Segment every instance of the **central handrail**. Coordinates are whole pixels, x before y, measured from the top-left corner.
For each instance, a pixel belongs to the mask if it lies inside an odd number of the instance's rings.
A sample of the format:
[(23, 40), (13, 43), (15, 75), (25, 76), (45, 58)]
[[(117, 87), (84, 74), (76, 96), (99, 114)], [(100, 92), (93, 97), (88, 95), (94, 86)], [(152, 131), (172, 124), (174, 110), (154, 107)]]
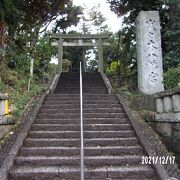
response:
[(82, 74), (81, 61), (80, 64), (80, 133), (81, 143), (80, 158), (81, 163), (80, 164), (81, 168), (80, 166), (81, 172), (81, 180), (84, 180), (84, 145), (83, 130), (83, 102), (82, 87)]

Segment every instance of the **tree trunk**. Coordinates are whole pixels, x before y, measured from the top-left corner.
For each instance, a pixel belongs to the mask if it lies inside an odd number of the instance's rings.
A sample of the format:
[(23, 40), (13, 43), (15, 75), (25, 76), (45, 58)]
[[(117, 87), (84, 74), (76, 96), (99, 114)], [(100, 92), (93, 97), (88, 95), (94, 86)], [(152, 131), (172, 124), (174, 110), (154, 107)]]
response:
[(5, 41), (5, 34), (6, 26), (4, 22), (0, 22), (0, 83), (2, 79), (2, 75), (4, 70), (3, 58), (4, 60), (4, 55)]
[(3, 60), (3, 51), (5, 47), (5, 34), (6, 26), (4, 22), (0, 22), (0, 65)]

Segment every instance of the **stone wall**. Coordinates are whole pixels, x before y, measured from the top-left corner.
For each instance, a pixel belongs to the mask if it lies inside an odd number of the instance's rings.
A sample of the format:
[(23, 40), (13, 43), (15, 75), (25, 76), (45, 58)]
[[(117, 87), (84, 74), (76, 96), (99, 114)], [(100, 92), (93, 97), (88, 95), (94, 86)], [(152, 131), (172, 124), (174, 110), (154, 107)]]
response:
[(139, 95), (131, 96), (130, 100), (131, 102), (131, 108), (138, 111), (142, 114), (144, 119), (149, 123), (162, 138), (167, 146), (170, 150), (176, 153), (180, 153), (180, 122), (178, 118), (179, 118), (180, 108), (180, 87), (176, 87), (176, 88), (160, 92), (153, 95)]
[(131, 105), (132, 109), (139, 110), (143, 110), (156, 111), (155, 97), (152, 95), (139, 95), (135, 96), (132, 96), (131, 99)]
[(179, 87), (172, 89), (155, 94), (156, 102), (156, 107), (157, 113), (155, 117), (155, 121), (164, 122), (179, 122), (180, 124), (180, 87)]
[(155, 94), (156, 102), (156, 107), (157, 111), (155, 116), (154, 125), (156, 130), (163, 138), (168, 147), (173, 151), (177, 153), (180, 153), (180, 87), (176, 87), (176, 88), (165, 91)]

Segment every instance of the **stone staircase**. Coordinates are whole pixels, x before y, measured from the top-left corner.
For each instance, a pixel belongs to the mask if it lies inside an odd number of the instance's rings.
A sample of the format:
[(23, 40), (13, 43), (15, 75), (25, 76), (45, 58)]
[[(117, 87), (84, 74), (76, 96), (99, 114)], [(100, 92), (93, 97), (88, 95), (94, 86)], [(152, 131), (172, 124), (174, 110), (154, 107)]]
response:
[[(14, 165), (9, 171), (8, 180), (43, 180), (80, 179), (80, 119), (79, 80), (79, 73), (62, 73), (54, 94), (47, 95), (46, 99), (30, 131), (24, 141), (23, 145), (19, 150), (19, 152), (14, 161)], [(85, 179), (139, 179), (157, 179), (155, 171), (151, 166), (141, 165), (142, 157), (146, 155), (142, 146), (115, 95), (108, 95), (105, 85), (99, 73), (83, 73), (84, 113), (84, 135), (85, 157)]]

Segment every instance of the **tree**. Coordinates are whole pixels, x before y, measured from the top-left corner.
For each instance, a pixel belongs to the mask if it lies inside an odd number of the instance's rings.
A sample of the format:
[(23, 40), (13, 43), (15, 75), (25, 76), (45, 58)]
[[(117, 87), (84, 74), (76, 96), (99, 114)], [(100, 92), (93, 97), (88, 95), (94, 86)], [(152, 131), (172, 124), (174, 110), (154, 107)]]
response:
[(122, 33), (124, 33), (123, 40), (121, 44), (124, 48), (120, 49), (119, 53), (124, 55), (124, 59), (128, 62), (126, 64), (131, 70), (131, 77), (133, 78), (138, 75), (133, 73), (137, 73), (136, 56), (136, 49), (135, 44), (136, 46), (135, 31), (135, 22), (136, 18), (141, 10), (147, 11), (150, 10), (158, 10), (160, 14), (161, 23), (162, 31), (161, 29), (162, 35), (162, 47), (164, 59), (164, 71), (167, 71), (170, 67), (175, 67), (180, 63), (178, 58), (180, 53), (179, 39), (178, 37), (180, 33), (179, 27), (180, 21), (180, 17), (179, 12), (180, 12), (177, 0), (161, 0), (163, 1), (155, 0), (144, 0), (140, 1), (126, 0), (108, 0), (111, 10), (119, 16), (124, 16)]
[(99, 9), (100, 9), (100, 4), (96, 5), (98, 6), (94, 6), (90, 9), (89, 14), (89, 18), (91, 22), (92, 28), (91, 27), (92, 31), (95, 31), (95, 33), (104, 33), (110, 31), (108, 30), (108, 26), (109, 25), (105, 24), (106, 19)]
[[(45, 0), (41, 1), (27, 0), (22, 1), (20, 0), (1, 0), (0, 3), (0, 80), (3, 74), (5, 76), (5, 68), (2, 62), (5, 56), (14, 59), (15, 53), (10, 53), (17, 50), (27, 54), (27, 48), (25, 48), (27, 42), (30, 42), (30, 53), (33, 58), (36, 52), (35, 51), (35, 47), (38, 40), (39, 33), (46, 30), (47, 27), (52, 20), (56, 18), (63, 9), (65, 4), (71, 0)], [(5, 42), (6, 44), (6, 48), (8, 51), (5, 50)], [(5, 36), (6, 33), (6, 38)]]
[[(8, 26), (9, 24), (14, 25), (18, 23), (18, 15), (19, 15), (14, 2), (13, 0), (1, 0), (0, 3), (0, 81), (1, 83), (4, 67), (4, 63), (3, 61), (5, 56), (5, 52), (6, 40), (5, 35), (7, 32)], [(16, 22), (15, 20), (16, 18)]]
[[(81, 28), (80, 28), (83, 34), (92, 34), (109, 33), (109, 29), (107, 24), (106, 23), (106, 19), (102, 13), (101, 14), (100, 8), (100, 4), (98, 4), (92, 7), (93, 8), (88, 9), (88, 7), (84, 7), (85, 10), (86, 8), (87, 14), (84, 15), (80, 21), (81, 25)], [(97, 61), (97, 48), (94, 48), (93, 50), (89, 48), (85, 48), (85, 52), (87, 61), (87, 70), (90, 71), (96, 71), (97, 69), (98, 62)], [(92, 40), (89, 41), (92, 42)], [(93, 55), (94, 53), (94, 57)]]
[(78, 23), (81, 17), (82, 13), (82, 7), (78, 6), (73, 6), (73, 4), (74, 3), (70, 2), (65, 7), (59, 14), (58, 20), (57, 18), (55, 26), (53, 29), (54, 34), (55, 33), (59, 31), (59, 33), (61, 29), (63, 33), (65, 33), (66, 29), (71, 26), (74, 25), (75, 27)]
[[(70, 70), (75, 71), (79, 71), (79, 62), (83, 60), (83, 47), (64, 47), (64, 57), (62, 58), (67, 59), (72, 63), (72, 69)], [(71, 31), (67, 34), (79, 34), (79, 33), (75, 31)]]

